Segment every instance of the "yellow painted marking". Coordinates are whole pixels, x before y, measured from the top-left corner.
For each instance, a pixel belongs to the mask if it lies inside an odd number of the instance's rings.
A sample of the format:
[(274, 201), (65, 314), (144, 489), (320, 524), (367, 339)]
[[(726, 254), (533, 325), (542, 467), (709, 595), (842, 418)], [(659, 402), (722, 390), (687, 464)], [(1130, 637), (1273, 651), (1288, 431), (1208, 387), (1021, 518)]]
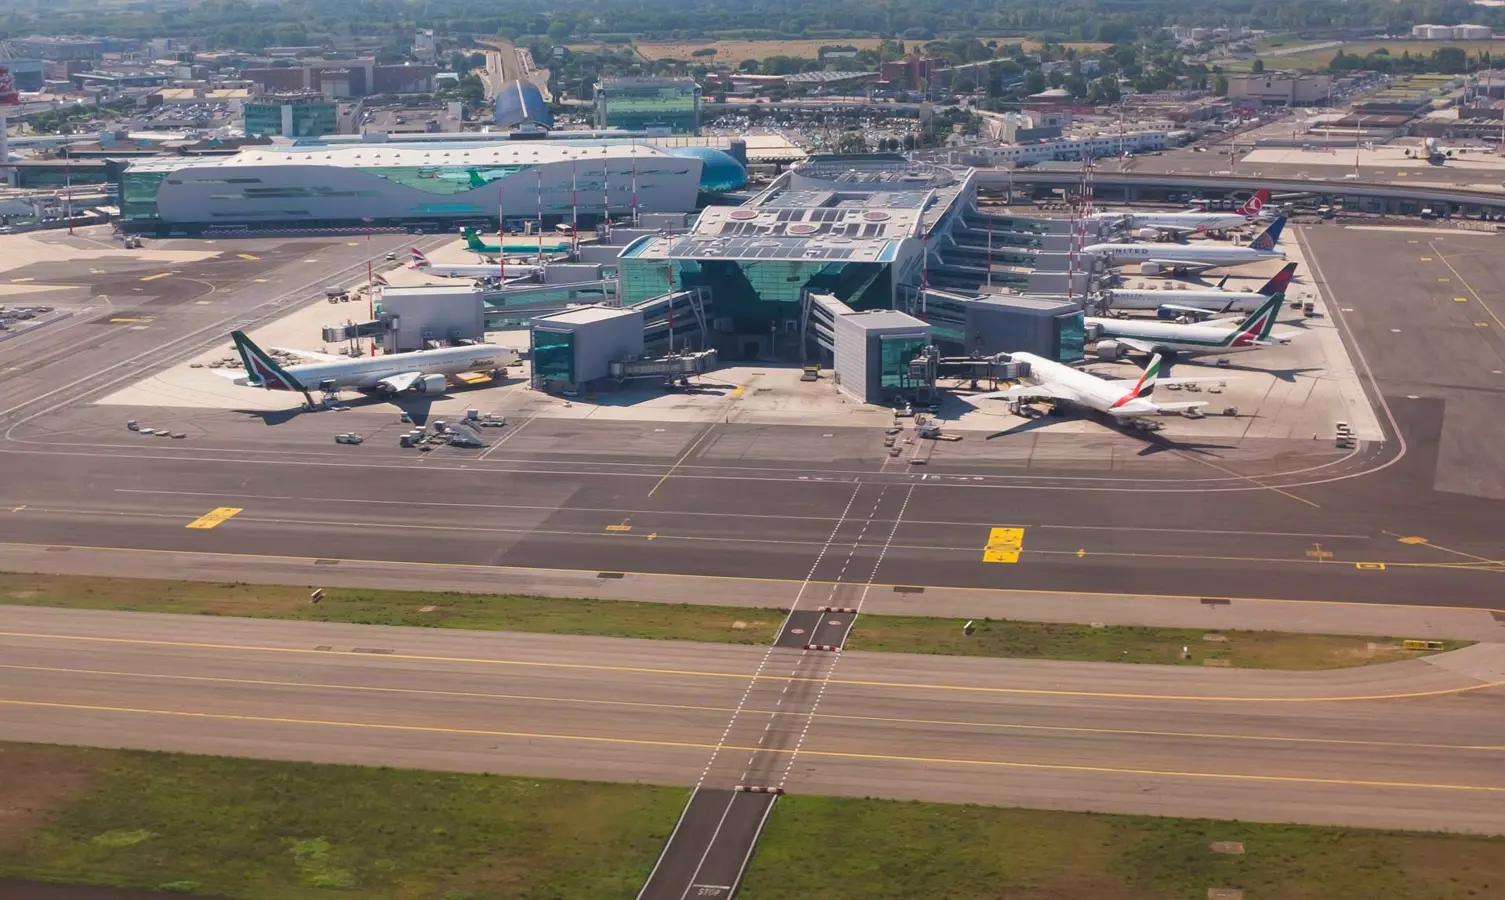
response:
[(18, 512), (24, 510), (26, 507), (26, 505), (21, 505), (19, 506), (13, 507), (12, 512)]
[(739, 385), (730, 392), (729, 397), (734, 399), (739, 398), (744, 395), (746, 388), (744, 385)]
[(987, 563), (1017, 563), (1022, 547), (1024, 528), (992, 528), (990, 532), (988, 542), (984, 549), (983, 561)]
[(1489, 322), (1474, 322), (1475, 326), (1478, 327), (1485, 328), (1489, 327)]
[[(9, 664), (0, 664), (0, 669), (137, 679), (296, 688), (364, 693), (473, 698), (493, 700), (720, 713), (736, 712), (733, 707), (528, 694), (516, 694), (351, 684), (237, 678)], [(1194, 732), (1028, 724), (990, 721), (815, 713), (812, 718), (845, 721), (992, 729), (1000, 731), (1027, 731), (1181, 738), (1216, 740), (1375, 747), (1400, 747), (1496, 753), (1505, 753), (1505, 746), (1367, 740), (1210, 732)], [(807, 713), (791, 710), (746, 708), (747, 715), (810, 717)]]
[(24, 283), (36, 281), (35, 277), (20, 277), (11, 279), (11, 283)]
[(1333, 553), (1323, 548), (1320, 543), (1314, 543), (1311, 548), (1304, 553), (1307, 557), (1316, 559), (1320, 561), (1324, 561), (1333, 557)]
[(1410, 239), (1406, 242), (1409, 244), (1418, 244), (1419, 240), (1414, 239)]
[[(1149, 694), (1057, 689), (1039, 689), (885, 681), (716, 671), (472, 657), (461, 657), (386, 653), (381, 658), (414, 661), (477, 664), (526, 668), (642, 674), (662, 676), (760, 680), (760, 681), (833, 684), (857, 687), (910, 689), (1005, 695), (1082, 697), (1130, 700), (1249, 703), (1302, 703), (1371, 701), (1446, 696), (1505, 686), (1505, 681), (1484, 682), (1451, 688), (1389, 694), (1294, 697), (1230, 696)], [(304, 648), (263, 646), (22, 632), (0, 632), (0, 637), (143, 646), (155, 646), (277, 654), (329, 656), (331, 652)]]
[(1433, 258), (1428, 256), (1423, 256), (1419, 258), (1423, 262), (1428, 262), (1433, 261)]
[(318, 726), (413, 733), (463, 735), (483, 737), (706, 750), (728, 749), (737, 752), (765, 752), (823, 758), (913, 763), (925, 765), (955, 765), (1036, 771), (1188, 778), (1231, 781), (1312, 784), (1366, 788), (1399, 788), (1505, 794), (1505, 786), (1368, 780), (1214, 772), (1181, 771), (941, 757), (748, 746), (542, 732), (529, 732), (324, 719), (284, 717), (3, 699), (0, 705), (32, 708), (130, 714), (225, 721)]
[(623, 524), (615, 524), (611, 525), (607, 525), (605, 530), (609, 532), (629, 532), (633, 529), (631, 525)]
[(216, 527), (241, 512), (242, 508), (224, 507), (219, 507), (192, 521), (185, 527), (195, 529), (211, 529)]
[(256, 261), (261, 258), (253, 254), (245, 253), (241, 253), (236, 255), (240, 258), (249, 261)]
[(266, 283), (268, 279), (262, 278), (257, 278), (253, 280), (256, 283)]
[(1373, 570), (1382, 571), (1386, 569), (1386, 565), (1383, 563), (1367, 562), (1358, 562), (1354, 564), (1356, 568), (1362, 570)]
[(1451, 283), (1451, 279), (1447, 277), (1441, 277), (1437, 279), (1439, 283)]
[(113, 317), (108, 321), (113, 324), (128, 324), (137, 323), (148, 320), (140, 318), (124, 317)]
[(157, 280), (161, 278), (167, 277), (173, 273), (169, 272), (163, 272), (156, 274), (143, 277), (139, 280), (146, 282)]
[[(1491, 320), (1498, 326), (1505, 327), (1505, 322), (1502, 322), (1500, 316), (1486, 303), (1477, 290), (1470, 285), (1447, 258), (1439, 253), (1444, 263), (1463, 286), (1471, 297), (1482, 307)], [(1431, 244), (1433, 252), (1437, 252), (1435, 246)]]
[(1429, 540), (1424, 537), (1416, 536), (1404, 536), (1396, 538), (1398, 542), (1403, 544), (1414, 545), (1427, 544)]
[(1454, 300), (1455, 303), (1467, 303), (1467, 298), (1461, 297), (1455, 297)]
[[(716, 576), (685, 573), (665, 573), (623, 569), (625, 575), (671, 580), (747, 582), (798, 587), (806, 582), (794, 579), (759, 576)], [(537, 570), (525, 567), (420, 561), (393, 562), (379, 559), (348, 558), (348, 562), (420, 568), (484, 572), (493, 575), (500, 571), (533, 572)], [(1073, 591), (1042, 589), (1023, 591), (1004, 588), (956, 586), (947, 590), (974, 593), (1040, 596), (1101, 597), (1121, 599), (1121, 594), (1083, 590)], [(19, 547), (33, 550), (53, 546), (68, 546), (72, 549), (133, 555), (178, 556), (186, 551), (85, 545), (39, 544), (12, 541), (0, 543), (0, 547)], [(316, 557), (212, 551), (191, 551), (193, 555), (202, 557), (312, 564)], [(1442, 609), (1476, 613), (1481, 611), (1505, 613), (1505, 607), (1444, 605), (1437, 606), (1414, 603), (1376, 602), (1365, 606), (1432, 611)], [(1352, 601), (1297, 600), (1246, 595), (1229, 595), (1229, 599), (1246, 603), (1291, 604), (1352, 607)], [(1150, 594), (1151, 599), (1200, 600), (1202, 595)], [(915, 584), (872, 582), (871, 588), (920, 587)], [(808, 586), (832, 586), (832, 581), (811, 580)], [(1446, 567), (1430, 564), (1408, 564), (1414, 567)], [(1505, 563), (1480, 559), (1492, 565)]]
[(354, 246), (359, 246), (358, 242), (352, 242), (347, 242), (347, 246), (356, 247)]

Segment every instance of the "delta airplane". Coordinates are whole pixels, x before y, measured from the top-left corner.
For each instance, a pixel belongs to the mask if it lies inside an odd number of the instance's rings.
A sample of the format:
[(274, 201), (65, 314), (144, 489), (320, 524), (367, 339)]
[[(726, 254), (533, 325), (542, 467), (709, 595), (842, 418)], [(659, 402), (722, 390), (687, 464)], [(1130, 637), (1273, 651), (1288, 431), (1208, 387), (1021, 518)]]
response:
[(1093, 352), (1102, 360), (1116, 360), (1129, 351), (1147, 354), (1186, 357), (1212, 354), (1219, 355), (1286, 344), (1298, 333), (1272, 334), (1284, 295), (1276, 294), (1267, 297), (1263, 305), (1237, 325), (1227, 322), (1184, 324), (1147, 320), (1086, 317), (1084, 323), (1100, 335)]
[(1270, 259), (1285, 259), (1285, 253), (1276, 247), (1287, 219), (1283, 216), (1275, 219), (1270, 226), (1246, 246), (1202, 246), (1194, 244), (1157, 244), (1105, 243), (1086, 246), (1081, 252), (1101, 258), (1110, 268), (1138, 262), (1141, 274), (1152, 275), (1179, 270), (1200, 270), (1238, 266)]
[(1162, 357), (1154, 354), (1139, 379), (1116, 380), (1104, 379), (1064, 364), (1023, 352), (1010, 353), (1010, 360), (1029, 363), (1029, 384), (1016, 385), (1007, 389), (973, 396), (974, 400), (1003, 399), (1015, 404), (1040, 400), (1070, 404), (1122, 419), (1177, 414), (1207, 405), (1203, 402), (1154, 403), (1150, 398), (1157, 383), (1190, 383), (1205, 379), (1171, 379), (1160, 381)]
[(1258, 220), (1270, 196), (1269, 189), (1261, 189), (1233, 211), (1220, 213), (1204, 210), (1159, 213), (1153, 212), (1096, 213), (1092, 218), (1102, 221), (1119, 222), (1132, 229), (1138, 229), (1136, 236), (1150, 241), (1163, 234), (1182, 236), (1210, 231), (1224, 231), (1238, 228)]
[(1211, 313), (1248, 313), (1260, 307), (1270, 296), (1285, 295), (1297, 267), (1297, 263), (1288, 263), (1256, 292), (1210, 290), (1194, 291), (1170, 291), (1109, 289), (1100, 293), (1102, 308), (1118, 310), (1167, 310), (1195, 317), (1205, 316)]
[(409, 391), (435, 395), (444, 393), (448, 385), (448, 376), (472, 372), (489, 372), (494, 377), (519, 361), (518, 353), (511, 349), (482, 344), (392, 354), (354, 359), (300, 350), (287, 351), (318, 361), (306, 364), (282, 366), (240, 331), (233, 331), (231, 335), (247, 374), (237, 376), (232, 372), (216, 370), (217, 374), (233, 378), (236, 385), (301, 392), (311, 409), (315, 405), (309, 391), (316, 389), (328, 392), (347, 389), (394, 394)]

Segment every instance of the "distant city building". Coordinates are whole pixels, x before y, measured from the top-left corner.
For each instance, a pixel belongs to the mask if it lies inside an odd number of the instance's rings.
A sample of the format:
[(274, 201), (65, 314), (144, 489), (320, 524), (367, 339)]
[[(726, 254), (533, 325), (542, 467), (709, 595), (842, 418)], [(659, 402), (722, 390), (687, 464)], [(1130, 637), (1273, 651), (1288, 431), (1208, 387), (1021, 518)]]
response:
[(263, 92), (300, 91), (318, 91), (329, 97), (357, 97), (377, 94), (432, 93), (433, 79), (440, 69), (435, 65), (377, 65), (373, 56), (345, 59), (305, 60), (301, 66), (244, 68), (239, 76), (252, 82)]
[(1251, 75), (1229, 75), (1227, 97), (1231, 100), (1252, 100), (1264, 105), (1305, 106), (1324, 102), (1331, 96), (1333, 81), (1331, 76), (1323, 75), (1249, 74)]
[(316, 92), (258, 95), (244, 103), (245, 129), (247, 135), (296, 137), (314, 137), (337, 132), (337, 104)]
[(427, 61), (435, 58), (437, 54), (437, 45), (433, 29), (422, 29), (416, 33), (412, 51), (414, 58)]
[(598, 128), (633, 130), (666, 129), (673, 133), (699, 134), (700, 127), (701, 88), (694, 79), (686, 77), (624, 77), (604, 79), (595, 86), (595, 123)]
[(1490, 26), (1465, 24), (1455, 26), (1424, 24), (1419, 24), (1412, 27), (1411, 37), (1416, 39), (1433, 40), (1490, 40), (1494, 37)]
[(131, 40), (86, 36), (33, 36), (9, 41), (12, 52), (17, 56), (36, 57), (48, 60), (97, 59), (107, 52), (118, 52), (136, 49), (140, 43)]
[(901, 86), (919, 90), (923, 86), (940, 86), (936, 80), (948, 77), (947, 60), (936, 58), (922, 58), (914, 53), (902, 60), (884, 63), (880, 66), (880, 79), (892, 86)]
[(41, 91), (44, 85), (47, 62), (41, 59), (0, 59), (0, 64), (7, 68), (14, 81), (16, 90), (24, 92), (32, 92)]

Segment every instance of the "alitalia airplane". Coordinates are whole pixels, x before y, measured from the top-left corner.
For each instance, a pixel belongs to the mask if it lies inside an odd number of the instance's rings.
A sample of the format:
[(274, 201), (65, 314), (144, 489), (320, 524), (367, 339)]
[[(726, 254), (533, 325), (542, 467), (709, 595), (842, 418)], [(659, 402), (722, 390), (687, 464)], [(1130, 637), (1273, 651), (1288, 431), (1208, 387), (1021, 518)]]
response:
[(1144, 319), (1130, 319), (1087, 317), (1084, 321), (1090, 331), (1095, 329), (1099, 336), (1094, 352), (1102, 360), (1116, 360), (1128, 352), (1183, 357), (1226, 354), (1286, 344), (1299, 332), (1272, 334), (1284, 295), (1276, 294), (1267, 297), (1262, 305), (1237, 325), (1230, 321), (1184, 324)]
[(1182, 402), (1158, 404), (1150, 399), (1157, 383), (1189, 383), (1214, 379), (1160, 379), (1162, 360), (1160, 355), (1153, 356), (1138, 379), (1114, 380), (1101, 378), (1064, 364), (1023, 352), (1010, 353), (1010, 360), (1029, 363), (1028, 384), (1015, 385), (1004, 390), (972, 396), (973, 400), (1003, 399), (1015, 404), (1042, 400), (1073, 405), (1122, 419), (1177, 414), (1207, 405), (1203, 402)]
[(1141, 274), (1154, 275), (1176, 270), (1200, 270), (1238, 266), (1271, 259), (1285, 259), (1285, 252), (1276, 248), (1287, 219), (1283, 216), (1274, 220), (1269, 227), (1247, 245), (1234, 247), (1192, 244), (1108, 243), (1088, 245), (1081, 252), (1101, 258), (1110, 268), (1138, 262)]
[(1288, 263), (1257, 291), (1187, 290), (1146, 290), (1108, 289), (1100, 293), (1102, 308), (1116, 310), (1169, 310), (1194, 317), (1217, 313), (1238, 313), (1251, 312), (1263, 305), (1270, 296), (1285, 294), (1293, 278), (1298, 263)]
[(234, 384), (302, 393), (310, 408), (315, 405), (309, 391), (316, 389), (327, 392), (347, 389), (394, 394), (407, 391), (435, 395), (446, 392), (449, 376), (473, 372), (488, 372), (494, 376), (518, 362), (518, 354), (513, 350), (486, 344), (469, 345), (359, 358), (348, 358), (300, 350), (287, 352), (317, 360), (311, 363), (287, 366), (281, 365), (240, 331), (233, 331), (231, 336), (244, 364), (245, 375), (215, 369), (218, 375), (234, 378)]

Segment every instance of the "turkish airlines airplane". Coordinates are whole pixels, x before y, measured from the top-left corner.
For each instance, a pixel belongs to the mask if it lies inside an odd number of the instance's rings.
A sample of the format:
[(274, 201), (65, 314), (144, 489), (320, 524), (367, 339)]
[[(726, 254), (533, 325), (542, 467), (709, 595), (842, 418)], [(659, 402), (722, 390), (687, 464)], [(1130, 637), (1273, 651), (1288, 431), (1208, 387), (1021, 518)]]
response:
[(1232, 212), (1213, 212), (1209, 211), (1097, 213), (1092, 218), (1101, 220), (1121, 222), (1133, 229), (1138, 237), (1149, 241), (1163, 235), (1183, 236), (1211, 231), (1225, 231), (1241, 227), (1260, 220), (1264, 206), (1269, 202), (1270, 193), (1269, 189), (1261, 189)]

